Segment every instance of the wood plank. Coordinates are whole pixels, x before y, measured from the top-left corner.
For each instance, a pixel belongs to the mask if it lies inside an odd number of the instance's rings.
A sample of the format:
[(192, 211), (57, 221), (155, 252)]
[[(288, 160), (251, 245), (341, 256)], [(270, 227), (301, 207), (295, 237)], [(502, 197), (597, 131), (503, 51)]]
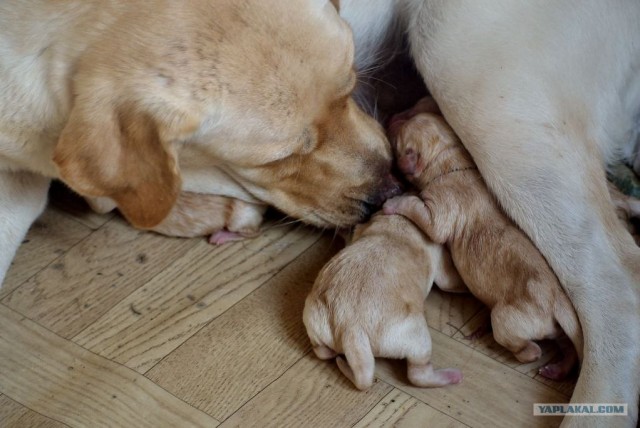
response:
[(437, 287), (433, 287), (426, 301), (425, 308), (425, 315), (429, 326), (447, 335), (452, 336), (477, 313), (485, 306), (469, 293), (449, 293), (441, 291)]
[(538, 427), (557, 426), (561, 422), (560, 418), (550, 417), (533, 417), (533, 402), (568, 402), (568, 397), (538, 382), (439, 332), (431, 330), (433, 346), (433, 361), (436, 368), (455, 367), (462, 370), (464, 377), (462, 384), (439, 388), (416, 388), (406, 383), (406, 364), (388, 361), (378, 361), (376, 369), (376, 373), (379, 378), (436, 409), (451, 416), (457, 420), (472, 427)]
[(4, 298), (3, 303), (51, 330), (65, 337), (73, 337), (105, 313), (114, 305), (160, 272), (190, 248), (197, 244), (198, 240), (171, 239), (151, 233), (135, 230), (121, 219), (115, 219), (72, 248), (59, 259), (16, 289), (13, 293)]
[(96, 230), (118, 215), (115, 211), (110, 213), (102, 214), (98, 214), (89, 207), (85, 200), (60, 182), (54, 181), (49, 192), (50, 205), (64, 212), (67, 216), (93, 230)]
[(225, 427), (235, 427), (258, 426), (262, 428), (273, 427), (345, 427), (352, 426), (365, 416), (392, 388), (383, 382), (376, 381), (370, 389), (364, 392), (358, 391), (341, 373), (333, 362), (321, 361), (309, 353), (280, 377), (261, 392), (221, 425)]
[(397, 389), (393, 389), (377, 406), (353, 427), (356, 428), (385, 428), (389, 427), (400, 428), (428, 427), (449, 428), (458, 428), (468, 426), (438, 411), (403, 392)]
[(0, 395), (0, 427), (7, 428), (62, 428), (67, 426), (62, 423), (46, 417), (23, 406), (4, 395)]
[(74, 245), (91, 234), (91, 229), (72, 220), (55, 208), (48, 208), (38, 220), (34, 223), (22, 244), (19, 248), (11, 266), (0, 289), (0, 298), (6, 296), (20, 285), (58, 258)]
[(575, 370), (570, 376), (563, 380), (559, 381), (554, 381), (537, 374), (534, 377), (535, 380), (544, 384), (560, 392), (568, 397), (572, 396), (577, 380), (577, 373)]
[(180, 400), (134, 371), (98, 356), (54, 334), (3, 305), (0, 305), (0, 324), (2, 328), (0, 335), (0, 392), (16, 400), (35, 411), (71, 426), (100, 427), (183, 427), (190, 426), (213, 427), (219, 425), (216, 420)]
[[(304, 301), (320, 269), (338, 249), (326, 237), (309, 249), (259, 289), (244, 299), (193, 337), (149, 372), (148, 377), (183, 400), (221, 420), (226, 419), (251, 398), (276, 379), (311, 349), (302, 320)], [(199, 370), (192, 370), (195, 365)]]
[(194, 247), (169, 268), (122, 301), (91, 326), (74, 338), (75, 342), (101, 355), (144, 373), (204, 326), (271, 278), (320, 238), (319, 231), (306, 228), (272, 228), (256, 239), (217, 247), (211, 246), (203, 242)]

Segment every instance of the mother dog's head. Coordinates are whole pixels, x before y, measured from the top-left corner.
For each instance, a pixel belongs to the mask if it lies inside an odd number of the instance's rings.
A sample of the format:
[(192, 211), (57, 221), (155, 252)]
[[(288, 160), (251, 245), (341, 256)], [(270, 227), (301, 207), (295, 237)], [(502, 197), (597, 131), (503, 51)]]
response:
[(353, 68), (353, 45), (351, 32), (328, 0), (216, 0), (194, 0), (187, 2), (162, 2), (163, 7), (147, 8), (148, 2), (126, 2), (108, 28), (93, 40), (80, 59), (74, 77), (74, 104), (53, 156), (61, 178), (82, 195), (111, 197), (132, 224), (145, 228), (158, 224), (168, 214), (181, 188), (180, 169), (218, 167), (255, 196), (293, 216), (319, 226), (344, 226), (358, 222), (396, 188), (390, 174), (391, 152), (380, 126), (356, 107), (350, 96), (357, 80)]

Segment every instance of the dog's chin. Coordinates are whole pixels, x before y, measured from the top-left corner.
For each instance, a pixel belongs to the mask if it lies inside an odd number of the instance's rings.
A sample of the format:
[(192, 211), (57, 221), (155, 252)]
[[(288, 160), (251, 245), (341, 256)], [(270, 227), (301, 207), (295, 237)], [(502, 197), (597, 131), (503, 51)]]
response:
[(325, 229), (348, 229), (356, 225), (365, 221), (370, 217), (370, 213), (365, 212), (349, 215), (337, 215), (333, 213), (316, 211), (310, 211), (310, 212), (300, 217), (300, 220), (310, 225)]

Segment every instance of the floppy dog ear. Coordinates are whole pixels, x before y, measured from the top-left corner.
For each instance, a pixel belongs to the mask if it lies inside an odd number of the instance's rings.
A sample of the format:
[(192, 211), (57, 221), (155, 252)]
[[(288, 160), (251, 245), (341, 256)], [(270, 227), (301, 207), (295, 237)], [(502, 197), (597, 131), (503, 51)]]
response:
[(98, 104), (79, 101), (73, 108), (68, 121), (55, 148), (53, 159), (58, 168), (60, 178), (75, 191), (85, 196), (108, 197), (114, 200), (125, 217), (135, 226), (142, 228), (150, 228), (160, 223), (168, 214), (175, 202), (181, 187), (181, 182), (175, 156), (170, 146), (162, 144), (160, 130), (151, 115), (138, 111), (132, 106), (110, 106), (111, 100), (105, 99)]

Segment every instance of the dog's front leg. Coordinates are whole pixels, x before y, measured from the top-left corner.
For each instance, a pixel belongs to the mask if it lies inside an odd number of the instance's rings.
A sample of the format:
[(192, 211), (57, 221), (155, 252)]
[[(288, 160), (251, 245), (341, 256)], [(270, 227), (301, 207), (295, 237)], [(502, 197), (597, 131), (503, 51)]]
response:
[(45, 208), (50, 180), (42, 176), (24, 172), (0, 171), (0, 288), (18, 248), (22, 242), (30, 226)]
[[(629, 418), (576, 417), (565, 419), (565, 426), (634, 426), (637, 422), (640, 363), (640, 250), (616, 217), (607, 190), (604, 169), (597, 156), (589, 156), (596, 150), (583, 140), (570, 136), (545, 132), (533, 125), (517, 125), (508, 121), (494, 120), (487, 115), (479, 114), (469, 121), (456, 116), (452, 121), (475, 160), (487, 184), (506, 211), (535, 243), (555, 271), (568, 294), (579, 316), (585, 336), (584, 359), (580, 376), (572, 399), (573, 403), (628, 403)], [(493, 132), (477, 132), (476, 125)], [(524, 156), (513, 156), (518, 153), (529, 154)]]
[[(629, 40), (637, 40), (640, 5), (632, 2), (605, 3), (593, 1), (578, 9), (561, 2), (551, 2), (541, 9), (537, 3), (515, 3), (508, 7), (496, 2), (450, 2), (434, 1), (415, 3), (419, 6), (409, 36), (417, 66), (443, 113), (473, 157), (488, 186), (505, 210), (534, 242), (555, 271), (578, 313), (583, 328), (585, 343), (583, 366), (572, 399), (574, 403), (628, 403), (629, 417), (580, 416), (566, 419), (563, 425), (576, 427), (637, 426), (640, 383), (640, 250), (615, 216), (607, 189), (603, 164), (607, 144), (620, 144), (621, 133), (607, 121), (607, 117), (621, 118), (635, 101), (633, 87), (622, 90), (631, 80), (614, 80), (606, 67), (621, 67), (640, 51)], [(547, 40), (562, 41), (562, 49), (553, 48), (551, 43), (532, 43), (529, 37), (540, 32), (545, 27)], [(587, 50), (608, 53), (608, 58), (599, 57), (587, 68), (582, 61)], [(616, 33), (601, 24), (604, 15), (620, 29)], [(607, 116), (604, 112), (617, 112), (616, 116)], [(584, 38), (596, 31), (598, 37)]]

